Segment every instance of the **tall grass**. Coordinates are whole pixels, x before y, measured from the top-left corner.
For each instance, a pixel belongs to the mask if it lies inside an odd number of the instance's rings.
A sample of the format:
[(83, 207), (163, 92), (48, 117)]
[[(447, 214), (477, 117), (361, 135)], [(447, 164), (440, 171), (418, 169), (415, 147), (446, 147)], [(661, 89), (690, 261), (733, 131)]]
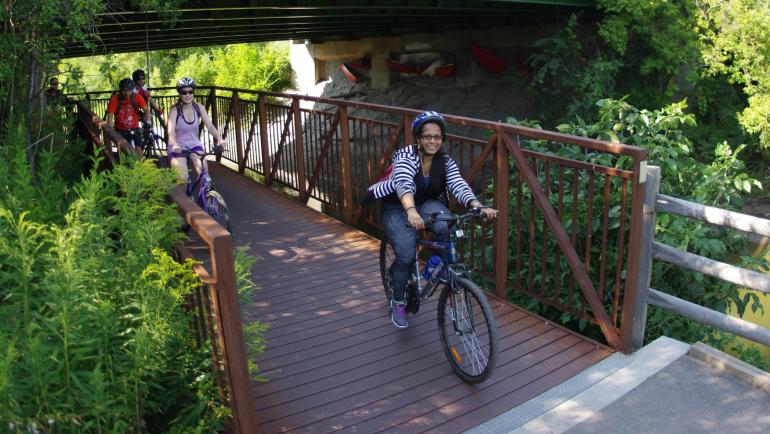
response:
[[(23, 432), (154, 432), (211, 432), (220, 430), (227, 411), (219, 402), (208, 345), (198, 346), (191, 331), (189, 314), (182, 308), (185, 298), (199, 283), (190, 263), (179, 264), (168, 253), (174, 244), (181, 241), (177, 211), (164, 200), (174, 181), (174, 175), (145, 163), (128, 164), (103, 173), (94, 172), (72, 184), (60, 178), (56, 169), (60, 156), (56, 150), (42, 151), (35, 174), (28, 167), (21, 126), (17, 126), (0, 135), (0, 153), (9, 168), (0, 174), (0, 370), (0, 431)], [(238, 281), (248, 278), (241, 269)]]

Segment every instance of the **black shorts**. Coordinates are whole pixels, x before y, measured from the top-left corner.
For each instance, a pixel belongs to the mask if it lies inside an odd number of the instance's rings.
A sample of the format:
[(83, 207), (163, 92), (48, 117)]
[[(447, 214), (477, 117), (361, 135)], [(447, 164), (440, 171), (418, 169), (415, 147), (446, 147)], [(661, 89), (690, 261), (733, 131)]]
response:
[(144, 145), (142, 129), (138, 128), (127, 130), (116, 129), (114, 130), (123, 137), (128, 143), (134, 147), (143, 147)]

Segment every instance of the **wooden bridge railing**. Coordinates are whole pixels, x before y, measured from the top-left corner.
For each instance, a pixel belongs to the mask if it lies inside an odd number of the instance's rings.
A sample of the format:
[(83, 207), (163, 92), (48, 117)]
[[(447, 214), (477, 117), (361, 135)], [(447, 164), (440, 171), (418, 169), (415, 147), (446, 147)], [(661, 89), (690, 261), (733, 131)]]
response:
[[(208, 247), (210, 273), (202, 264), (194, 267), (203, 285), (190, 297), (189, 303), (196, 319), (195, 328), (201, 344), (208, 338), (210, 342), (215, 372), (215, 379), (222, 399), (231, 409), (232, 417), (226, 424), (227, 433), (258, 433), (252, 399), (245, 344), (243, 335), (241, 314), (238, 299), (232, 242), (230, 233), (185, 195), (185, 187), (180, 185), (172, 192), (170, 199), (176, 204), (183, 219)], [(113, 154), (111, 142), (117, 143), (118, 149), (125, 152), (135, 152), (120, 135), (110, 128), (84, 104), (78, 102), (77, 129), (83, 139), (102, 150), (106, 157), (107, 167), (117, 162)], [(192, 256), (184, 246), (177, 246), (179, 259), (184, 260)]]
[[(447, 115), (448, 135), (445, 150), (458, 162), (464, 175), (483, 202), (491, 202), (501, 211), (493, 229), (476, 230), (463, 250), (466, 260), (481, 274), (493, 281), (497, 295), (521, 294), (550, 306), (573, 320), (597, 325), (612, 348), (629, 351), (636, 297), (642, 210), (646, 171), (646, 152), (642, 148), (501, 123)], [(379, 223), (379, 207), (364, 210), (357, 206), (366, 187), (380, 177), (393, 150), (412, 142), (411, 121), (420, 111), (358, 102), (228, 88), (198, 87), (197, 100), (205, 104), (214, 124), (221, 130), (227, 142), (224, 158), (231, 161), (240, 173), (253, 172), (266, 186), (278, 186), (303, 203), (319, 202), (325, 211), (349, 223), (377, 227)], [(162, 106), (170, 107), (177, 102), (174, 89), (157, 89), (152, 93)], [(90, 103), (95, 111), (105, 110), (106, 95), (90, 94)], [(207, 146), (212, 140), (207, 133), (202, 138)]]
[(690, 302), (649, 287), (651, 276), (652, 259), (659, 260), (692, 270), (766, 294), (770, 294), (770, 276), (713, 260), (677, 249), (673, 247), (654, 241), (656, 212), (670, 213), (703, 221), (712, 224), (766, 237), (770, 237), (770, 220), (707, 206), (659, 194), (660, 169), (651, 165), (648, 172), (646, 197), (644, 208), (640, 273), (636, 307), (638, 311), (635, 317), (638, 318), (632, 333), (632, 345), (641, 346), (644, 335), (645, 306), (649, 304), (669, 310), (693, 320), (720, 329), (765, 345), (770, 346), (770, 329)]

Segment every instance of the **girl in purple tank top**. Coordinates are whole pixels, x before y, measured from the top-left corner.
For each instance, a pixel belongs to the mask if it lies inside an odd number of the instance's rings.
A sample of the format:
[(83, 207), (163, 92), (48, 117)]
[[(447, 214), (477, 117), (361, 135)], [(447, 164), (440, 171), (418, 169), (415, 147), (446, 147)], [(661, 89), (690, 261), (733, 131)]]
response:
[(201, 158), (205, 153), (199, 137), (199, 127), (201, 122), (206, 126), (209, 132), (216, 139), (216, 144), (220, 146), (224, 145), (224, 140), (208, 116), (203, 105), (194, 100), (195, 82), (191, 78), (185, 77), (177, 81), (177, 90), (180, 96), (178, 103), (168, 113), (168, 154), (171, 166), (177, 171), (179, 182), (187, 182), (187, 162), (184, 153), (190, 152), (190, 159), (197, 174), (201, 173)]

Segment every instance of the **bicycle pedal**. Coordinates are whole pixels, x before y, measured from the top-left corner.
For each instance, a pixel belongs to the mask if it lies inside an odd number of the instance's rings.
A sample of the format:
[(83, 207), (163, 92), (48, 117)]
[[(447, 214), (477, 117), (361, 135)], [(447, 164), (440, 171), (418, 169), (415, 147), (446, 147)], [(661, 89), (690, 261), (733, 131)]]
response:
[(407, 303), (406, 309), (408, 313), (413, 314), (417, 314), (419, 311), (419, 301), (411, 301)]

